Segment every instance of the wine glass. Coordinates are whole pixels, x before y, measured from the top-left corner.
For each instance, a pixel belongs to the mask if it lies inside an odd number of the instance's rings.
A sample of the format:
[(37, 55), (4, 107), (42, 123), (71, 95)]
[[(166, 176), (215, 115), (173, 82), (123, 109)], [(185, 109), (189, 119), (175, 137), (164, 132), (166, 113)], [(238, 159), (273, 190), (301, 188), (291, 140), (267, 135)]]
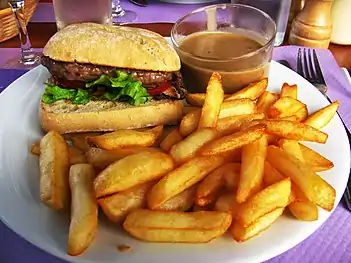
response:
[(5, 67), (28, 68), (32, 68), (36, 66), (40, 63), (40, 55), (33, 50), (30, 42), (26, 24), (26, 20), (24, 12), (24, 0), (7, 0), (14, 14), (16, 20), (16, 24), (19, 32), (20, 46), (20, 59), (16, 58), (15, 60), (9, 61), (6, 63)]
[(132, 22), (136, 20), (137, 16), (137, 14), (133, 11), (129, 10), (125, 10), (121, 7), (120, 0), (112, 0), (112, 20), (113, 24), (124, 24)]

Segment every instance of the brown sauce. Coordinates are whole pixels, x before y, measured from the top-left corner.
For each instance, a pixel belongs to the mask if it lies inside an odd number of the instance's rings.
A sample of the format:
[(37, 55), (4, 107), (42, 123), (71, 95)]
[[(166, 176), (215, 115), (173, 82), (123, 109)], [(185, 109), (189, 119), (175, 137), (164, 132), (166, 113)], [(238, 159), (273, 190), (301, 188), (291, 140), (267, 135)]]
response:
[(263, 47), (262, 42), (246, 34), (242, 30), (240, 33), (234, 32), (201, 32), (192, 34), (183, 39), (180, 43), (180, 47), (178, 52), (182, 62), (182, 70), (185, 86), (190, 92), (204, 92), (208, 81), (213, 71), (219, 71), (222, 76), (224, 89), (226, 93), (232, 93), (240, 89), (253, 82), (260, 80), (268, 75), (268, 67), (272, 51), (271, 47), (263, 51), (251, 56), (243, 57), (249, 53), (256, 51)]

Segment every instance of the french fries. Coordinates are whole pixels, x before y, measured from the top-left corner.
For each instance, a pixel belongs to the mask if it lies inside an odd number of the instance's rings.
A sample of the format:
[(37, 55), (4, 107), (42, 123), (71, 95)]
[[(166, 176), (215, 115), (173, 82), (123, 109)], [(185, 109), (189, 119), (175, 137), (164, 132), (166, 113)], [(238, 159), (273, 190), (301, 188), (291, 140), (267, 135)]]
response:
[(260, 191), (263, 180), (264, 164), (266, 156), (267, 146), (267, 139), (264, 134), (261, 138), (248, 144), (243, 146), (242, 150), (241, 167), (240, 178), (239, 182), (236, 196), (236, 200), (238, 203), (242, 203), (246, 201), (249, 197), (255, 194)]
[(222, 154), (228, 153), (240, 148), (245, 145), (255, 141), (262, 137), (266, 127), (263, 125), (257, 125), (252, 127), (246, 131), (238, 132), (231, 135), (225, 136), (221, 138), (208, 143), (199, 151), (200, 155), (206, 156)]
[(282, 214), (284, 210), (284, 206), (283, 208), (277, 208), (270, 212), (257, 219), (257, 220), (250, 225), (246, 227), (244, 227), (237, 222), (234, 222), (230, 229), (233, 238), (238, 242), (244, 242), (257, 235), (272, 225)]
[(276, 101), (268, 110), (268, 116), (271, 118), (280, 118), (289, 116), (293, 115), (302, 108), (306, 107), (306, 105), (299, 101), (290, 97), (282, 97)]
[(340, 104), (340, 101), (337, 100), (331, 104), (317, 111), (308, 117), (306, 121), (304, 123), (317, 129), (320, 129), (326, 126), (335, 115), (336, 114)]
[(223, 101), (224, 97), (224, 92), (222, 86), (222, 82), (220, 74), (216, 72), (214, 72), (211, 77), (207, 86), (205, 99), (204, 104), (202, 108), (201, 116), (199, 122), (198, 129), (207, 128), (212, 128), (216, 127), (218, 119), (219, 114), (221, 109), (221, 105)]
[(198, 130), (193, 133), (183, 140), (174, 145), (170, 150), (170, 154), (175, 161), (178, 165), (182, 164), (195, 157), (196, 154), (202, 146), (203, 146), (207, 143), (217, 138), (218, 133), (215, 129), (207, 128), (202, 129)]
[(296, 112), (295, 112), (293, 116), (296, 116), (298, 121), (303, 122), (307, 119), (308, 115), (308, 110), (306, 105), (305, 105), (301, 108)]
[(296, 122), (292, 121), (280, 120), (263, 120), (259, 121), (266, 126), (266, 132), (287, 139), (316, 142), (321, 143), (325, 143), (329, 135), (312, 127), (303, 123)]
[(183, 116), (190, 112), (194, 111), (199, 109), (199, 107), (192, 106), (188, 106), (186, 104), (183, 108)]
[(299, 142), (294, 140), (280, 139), (278, 142), (278, 146), (286, 152), (294, 156), (301, 161), (304, 162), (304, 157), (301, 150)]
[(178, 128), (175, 128), (164, 138), (160, 144), (160, 147), (163, 151), (168, 152), (171, 150), (172, 146), (183, 140), (183, 136), (180, 133)]
[(225, 193), (220, 196), (219, 197), (216, 201), (214, 208), (217, 211), (227, 212), (231, 214), (233, 219), (235, 219), (239, 208), (239, 204), (236, 201), (233, 195), (233, 193), (229, 192), (230, 193)]
[(61, 135), (54, 131), (50, 131), (40, 141), (40, 154), (39, 158), (40, 176), (40, 200), (46, 205), (56, 210), (66, 210), (69, 206), (70, 195), (69, 186), (69, 160), (68, 147), (65, 141)]
[(158, 138), (162, 133), (163, 129), (163, 126), (157, 126), (147, 130), (142, 131), (132, 130), (119, 130), (101, 135), (92, 137), (87, 137), (87, 142), (98, 147), (99, 148), (107, 150), (117, 149), (119, 148), (137, 146), (153, 146), (156, 142)]
[(87, 163), (86, 157), (83, 151), (80, 150), (74, 147), (70, 147), (68, 148), (69, 156), (69, 163), (72, 165), (82, 163)]
[(236, 220), (238, 224), (244, 227), (247, 227), (254, 223), (256, 220), (268, 213), (278, 208), (282, 208), (286, 207), (289, 203), (290, 199), (291, 185), (290, 178), (286, 178), (286, 179), (265, 188), (256, 194), (251, 197), (244, 203), (240, 205)]
[(203, 179), (207, 175), (219, 166), (225, 162), (225, 158), (218, 156), (207, 156), (203, 157), (196, 157), (187, 162), (166, 175), (154, 186), (148, 195), (148, 207), (151, 209), (157, 209), (164, 203), (171, 198), (194, 185)]
[(241, 164), (239, 163), (227, 163), (226, 165), (226, 169), (224, 172), (223, 177), (225, 182), (225, 186), (227, 190), (234, 192), (237, 188), (239, 184), (240, 176)]
[[(195, 107), (202, 107), (204, 104), (206, 93), (188, 93), (186, 96), (186, 102), (191, 105)], [(227, 98), (231, 95), (225, 94), (224, 93), (224, 98)]]
[(233, 116), (220, 119), (219, 119), (217, 124), (216, 129), (222, 137), (223, 136), (229, 135), (231, 134), (240, 131), (241, 126), (245, 123), (251, 122), (251, 121), (255, 120), (264, 119), (265, 115), (262, 113), (256, 113), (252, 114), (249, 114)]
[(155, 184), (154, 180), (131, 188), (102, 198), (98, 199), (98, 203), (109, 220), (116, 223), (123, 221), (130, 212), (136, 209), (143, 208), (146, 206), (146, 197), (147, 191)]
[(290, 84), (284, 83), (281, 89), (280, 97), (281, 96), (282, 97), (289, 97), (293, 99), (297, 99), (297, 85), (290, 85), (292, 86), (288, 85)]
[(93, 181), (95, 177), (95, 173), (93, 167), (89, 164), (78, 164), (70, 166), (69, 183), (72, 197), (71, 206), (71, 217), (69, 229), (68, 246), (68, 254), (74, 256), (81, 254), (88, 248), (95, 238), (98, 222), (98, 209), (93, 187)]
[(258, 98), (265, 92), (268, 85), (268, 78), (264, 78), (258, 82), (248, 85), (247, 87), (237, 92), (225, 99), (225, 101), (240, 99), (248, 99), (255, 100)]
[(170, 211), (178, 211), (183, 212), (187, 211), (193, 206), (195, 198), (196, 185), (195, 185), (191, 187), (178, 194), (167, 201), (157, 208), (157, 210)]
[(335, 189), (319, 176), (312, 171), (308, 166), (295, 157), (289, 154), (277, 147), (273, 146), (269, 146), (267, 152), (267, 160), (279, 171), (286, 176), (290, 177), (293, 182), (299, 187), (309, 200), (319, 206), (328, 211), (330, 211), (334, 208), (335, 196), (336, 196)]
[(306, 146), (300, 143), (299, 142), (300, 147), (304, 160), (305, 163), (315, 172), (319, 172), (328, 170), (333, 168), (334, 166), (333, 162), (329, 160), (317, 152)]
[(272, 93), (268, 91), (266, 91), (258, 98), (257, 107), (257, 112), (259, 113), (263, 113), (268, 116), (268, 114), (267, 113), (269, 108), (278, 100), (279, 96), (276, 94)]
[(128, 156), (110, 165), (98, 175), (94, 182), (95, 193), (97, 197), (101, 197), (123, 191), (135, 186), (158, 179), (167, 173), (173, 170), (174, 166), (174, 163), (171, 157), (161, 152), (142, 152), (140, 153)]
[(184, 243), (205, 243), (210, 241), (225, 233), (230, 226), (232, 221), (230, 213), (213, 211), (189, 212), (190, 213), (176, 212), (152, 211), (139, 209), (130, 213), (123, 224), (124, 229), (135, 238), (150, 242), (161, 242)]
[(39, 156), (40, 154), (40, 142), (38, 142), (33, 144), (32, 144), (30, 148), (30, 152), (34, 155), (35, 155)]

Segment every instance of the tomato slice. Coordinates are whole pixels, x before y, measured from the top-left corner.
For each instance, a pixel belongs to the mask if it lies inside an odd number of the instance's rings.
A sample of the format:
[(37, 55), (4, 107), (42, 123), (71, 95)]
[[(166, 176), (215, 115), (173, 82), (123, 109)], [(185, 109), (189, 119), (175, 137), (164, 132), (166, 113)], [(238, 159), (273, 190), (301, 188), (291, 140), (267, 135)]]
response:
[(149, 89), (147, 90), (148, 92), (151, 96), (155, 96), (160, 94), (166, 90), (171, 87), (171, 83), (170, 82), (166, 82), (161, 84), (155, 88)]

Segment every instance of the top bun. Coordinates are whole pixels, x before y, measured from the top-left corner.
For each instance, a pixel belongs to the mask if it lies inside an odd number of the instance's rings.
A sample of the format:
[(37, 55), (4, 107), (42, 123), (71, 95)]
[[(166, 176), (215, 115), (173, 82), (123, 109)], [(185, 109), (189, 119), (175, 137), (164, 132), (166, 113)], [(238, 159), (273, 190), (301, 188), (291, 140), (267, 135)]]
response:
[(175, 51), (162, 36), (154, 32), (138, 28), (115, 26), (115, 27), (92, 23), (71, 24), (53, 35), (43, 49), (43, 54), (54, 60), (66, 62), (91, 63), (97, 65), (144, 70), (173, 72), (180, 70), (180, 59)]

